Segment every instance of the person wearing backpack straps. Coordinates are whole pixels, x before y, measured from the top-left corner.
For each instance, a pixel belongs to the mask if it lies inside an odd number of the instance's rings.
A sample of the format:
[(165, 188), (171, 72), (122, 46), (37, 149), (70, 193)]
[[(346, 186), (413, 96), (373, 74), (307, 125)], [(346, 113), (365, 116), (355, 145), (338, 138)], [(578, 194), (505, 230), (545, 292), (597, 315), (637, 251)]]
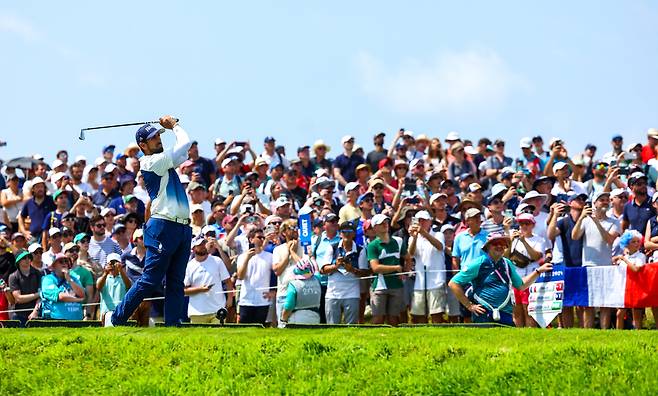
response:
[[(450, 280), (449, 285), (457, 298), (472, 314), (472, 322), (477, 323), (485, 323), (494, 322), (510, 326), (514, 326), (512, 315), (513, 307), (512, 301), (514, 297), (512, 287), (522, 290), (527, 289), (538, 278), (540, 273), (552, 271), (552, 263), (545, 263), (523, 278), (519, 276), (513, 263), (502, 255), (510, 246), (510, 238), (504, 233), (490, 233), (483, 248), (486, 254), (466, 263), (459, 272)], [(469, 298), (465, 293), (464, 286), (471, 283), (473, 288), (469, 290)]]

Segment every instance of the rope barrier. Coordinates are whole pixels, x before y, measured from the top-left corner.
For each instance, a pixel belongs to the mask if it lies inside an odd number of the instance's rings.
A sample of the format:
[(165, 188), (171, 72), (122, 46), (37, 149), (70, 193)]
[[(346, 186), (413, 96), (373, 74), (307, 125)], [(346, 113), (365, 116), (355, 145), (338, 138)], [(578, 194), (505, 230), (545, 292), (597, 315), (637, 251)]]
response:
[[(334, 280), (336, 282), (351, 282), (369, 279), (376, 279), (379, 275), (386, 276), (395, 276), (416, 274), (425, 273), (438, 273), (459, 272), (459, 270), (428, 270), (424, 271), (414, 270), (415, 271), (400, 272), (372, 275), (360, 277), (350, 277), (346, 279)], [(28, 309), (8, 310), (0, 311), (0, 313), (33, 312), (33, 307)], [(271, 287), (257, 288), (253, 290), (262, 291), (277, 290), (279, 286), (269, 286)], [(224, 290), (215, 292), (212, 294), (233, 294), (237, 293), (237, 290)], [(152, 297), (146, 298), (142, 301), (153, 301), (164, 300), (166, 297)], [(99, 306), (101, 302), (91, 303), (81, 304), (82, 307), (95, 306)], [(120, 301), (113, 301), (116, 303), (120, 303)]]

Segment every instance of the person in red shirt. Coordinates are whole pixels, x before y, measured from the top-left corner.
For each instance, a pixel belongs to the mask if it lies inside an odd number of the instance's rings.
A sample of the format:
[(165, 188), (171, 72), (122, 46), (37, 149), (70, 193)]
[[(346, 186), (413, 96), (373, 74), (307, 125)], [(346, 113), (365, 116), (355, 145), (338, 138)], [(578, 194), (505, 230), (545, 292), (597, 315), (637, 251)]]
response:
[(649, 160), (656, 158), (656, 146), (658, 143), (658, 129), (654, 128), (650, 128), (647, 133), (647, 144), (642, 147), (641, 155), (643, 163), (648, 163)]

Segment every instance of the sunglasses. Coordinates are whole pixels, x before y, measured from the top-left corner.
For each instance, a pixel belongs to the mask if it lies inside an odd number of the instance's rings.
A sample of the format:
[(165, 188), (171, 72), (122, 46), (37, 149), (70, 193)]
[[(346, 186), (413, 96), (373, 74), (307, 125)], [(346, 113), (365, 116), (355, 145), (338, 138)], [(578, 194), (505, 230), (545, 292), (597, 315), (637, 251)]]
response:
[(273, 221), (268, 224), (276, 225), (280, 225), (283, 223), (279, 221)]
[(102, 228), (106, 227), (106, 224), (102, 223), (98, 223), (93, 226), (97, 228)]
[(595, 169), (607, 169), (608, 166), (605, 164), (597, 164), (595, 167)]

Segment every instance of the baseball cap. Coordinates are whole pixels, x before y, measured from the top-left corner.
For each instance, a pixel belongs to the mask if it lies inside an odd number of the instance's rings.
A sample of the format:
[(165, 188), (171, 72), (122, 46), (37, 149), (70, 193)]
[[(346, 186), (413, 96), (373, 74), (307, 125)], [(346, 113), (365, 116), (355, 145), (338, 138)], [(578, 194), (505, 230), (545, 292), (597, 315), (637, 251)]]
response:
[(577, 194), (579, 193), (575, 193), (568, 196), (568, 201), (569, 203), (574, 201), (578, 199), (587, 200), (587, 195), (583, 193)]
[(109, 254), (108, 254), (106, 259), (108, 263), (116, 261), (121, 262), (121, 257), (119, 254), (115, 253), (111, 253)]
[(445, 141), (455, 141), (460, 140), (459, 133), (455, 131), (452, 131), (448, 133), (445, 139)]
[(275, 142), (276, 140), (275, 138), (271, 136), (268, 136), (264, 138), (264, 143)]
[(384, 132), (379, 132), (373, 136), (376, 138), (379, 137), (385, 137), (386, 135), (386, 133)]
[(382, 224), (385, 222), (390, 220), (389, 217), (383, 214), (377, 214), (371, 218), (371, 225), (375, 226), (378, 225)]
[(114, 208), (113, 208), (105, 207), (107, 208), (103, 208), (100, 213), (101, 216), (104, 217), (109, 214), (116, 215), (116, 212)]
[(358, 197), (357, 202), (356, 200), (357, 205), (359, 205), (365, 200), (369, 198), (373, 198), (374, 196), (373, 192), (366, 192)]
[(11, 237), (11, 241), (12, 241), (18, 238), (22, 238), (21, 237), (25, 239), (25, 235), (19, 232), (14, 232)]
[(525, 137), (521, 139), (519, 144), (520, 148), (531, 148), (532, 146), (532, 139), (528, 137)]
[(611, 140), (613, 141), (616, 140), (623, 140), (623, 136), (620, 134), (617, 134), (613, 135)]
[(568, 167), (568, 164), (565, 162), (559, 162), (553, 166), (553, 170), (557, 171)]
[(491, 197), (493, 197), (505, 192), (508, 190), (508, 186), (507, 188), (503, 183), (498, 183), (494, 185), (493, 185), (491, 189)]
[(408, 169), (408, 163), (404, 160), (395, 160), (394, 165), (394, 169), (400, 166), (407, 167)]
[(421, 210), (414, 215), (414, 218), (418, 219), (427, 220), (432, 220), (432, 218), (428, 211), (424, 210)]
[(135, 183), (135, 179), (132, 173), (127, 173), (122, 175), (121, 175), (119, 179), (119, 185), (122, 186), (128, 183)]
[(193, 247), (195, 247), (201, 245), (205, 243), (205, 238), (204, 240), (203, 236), (200, 236), (192, 240), (191, 245)]
[(419, 165), (424, 165), (424, 160), (421, 158), (416, 158), (410, 162), (410, 167), (413, 168), (414, 168)]
[(634, 184), (637, 180), (642, 179), (648, 180), (648, 179), (647, 175), (642, 172), (633, 172), (628, 179), (628, 184), (630, 185)]
[(281, 222), (282, 220), (281, 216), (271, 215), (267, 217), (264, 222), (264, 225), (268, 226), (271, 222), (279, 220), (277, 221)]
[(623, 195), (628, 195), (628, 192), (624, 189), (620, 188), (616, 188), (610, 192), (610, 197), (612, 198), (617, 197)]
[(481, 212), (479, 209), (475, 208), (470, 208), (465, 212), (464, 217), (464, 219), (468, 219), (472, 217), (480, 216)]
[(351, 140), (352, 141), (354, 141), (354, 137), (350, 135), (346, 135), (341, 138), (341, 144), (343, 144)]
[(51, 227), (48, 231), (48, 235), (51, 237), (57, 234), (61, 234), (61, 230), (59, 228), (55, 227)]
[(22, 250), (17, 254), (15, 259), (15, 263), (18, 263), (24, 258), (31, 255), (31, 253), (30, 252), (26, 250)]
[(64, 252), (62, 253), (66, 253), (72, 248), (76, 248), (77, 246), (76, 244), (72, 242), (69, 242), (65, 244), (62, 250)]
[(31, 243), (28, 248), (28, 252), (33, 254), (35, 252), (39, 249), (43, 250), (43, 247), (38, 243)]
[(138, 198), (134, 195), (131, 194), (124, 196), (123, 199), (124, 204), (128, 203), (132, 200)]
[(73, 240), (74, 243), (77, 243), (81, 241), (85, 238), (91, 238), (86, 233), (82, 232), (77, 234), (76, 234)]
[(60, 166), (64, 165), (64, 163), (63, 161), (59, 159), (56, 159), (52, 162), (51, 167), (53, 169), (54, 169)]
[(440, 232), (445, 233), (443, 232), (450, 231), (455, 231), (455, 227), (451, 224), (445, 224), (440, 228)]
[(227, 143), (223, 140), (224, 139), (218, 138), (216, 140), (215, 138), (214, 145), (219, 145)]
[(310, 146), (309, 145), (305, 145), (303, 146), (299, 146), (297, 149), (297, 153), (301, 152), (305, 150), (309, 150), (310, 148)]
[(281, 196), (275, 200), (274, 205), (275, 208), (279, 208), (289, 204), (291, 204), (291, 203), (285, 196)]
[(482, 186), (478, 183), (470, 183), (468, 187), (469, 192), (473, 193), (474, 192), (478, 191), (482, 191)]
[[(163, 128), (158, 129), (150, 123), (146, 123), (137, 130), (136, 134), (135, 139), (138, 144), (146, 141), (152, 138), (157, 134), (164, 132)], [(103, 150), (103, 152), (110, 151), (109, 149), (111, 146), (111, 150), (114, 150), (115, 145), (106, 146)]]
[(610, 192), (608, 192), (600, 190), (595, 193), (594, 194), (592, 198), (592, 202), (596, 202), (600, 197), (605, 196), (610, 196)]
[(206, 188), (205, 185), (202, 184), (195, 181), (191, 181), (188, 186), (187, 190), (189, 191), (193, 191), (199, 189), (203, 189), (205, 192)]
[(110, 176), (115, 169), (116, 169), (116, 166), (112, 163), (110, 163), (106, 165), (103, 176), (110, 174)]
[(203, 206), (200, 204), (193, 204), (191, 205), (190, 206), (190, 213), (193, 213), (200, 210), (200, 211), (204, 211)]
[(55, 172), (51, 177), (51, 182), (54, 183), (55, 183), (65, 177), (67, 177), (67, 175), (63, 172)]
[(126, 226), (124, 224), (118, 223), (114, 225), (112, 229), (112, 235), (116, 234), (118, 232), (123, 229), (124, 231), (126, 228)]
[(222, 168), (225, 167), (235, 160), (235, 157), (227, 157), (221, 162), (221, 166)]
[(447, 198), (447, 194), (438, 192), (432, 195), (429, 200), (429, 204), (432, 205), (434, 201), (435, 201), (440, 198)]
[(336, 220), (338, 220), (338, 216), (334, 213), (328, 213), (323, 217), (323, 221), (326, 222), (330, 222)]
[(345, 191), (346, 193), (359, 188), (359, 183), (355, 182), (349, 182), (351, 183), (347, 183), (345, 187)]

